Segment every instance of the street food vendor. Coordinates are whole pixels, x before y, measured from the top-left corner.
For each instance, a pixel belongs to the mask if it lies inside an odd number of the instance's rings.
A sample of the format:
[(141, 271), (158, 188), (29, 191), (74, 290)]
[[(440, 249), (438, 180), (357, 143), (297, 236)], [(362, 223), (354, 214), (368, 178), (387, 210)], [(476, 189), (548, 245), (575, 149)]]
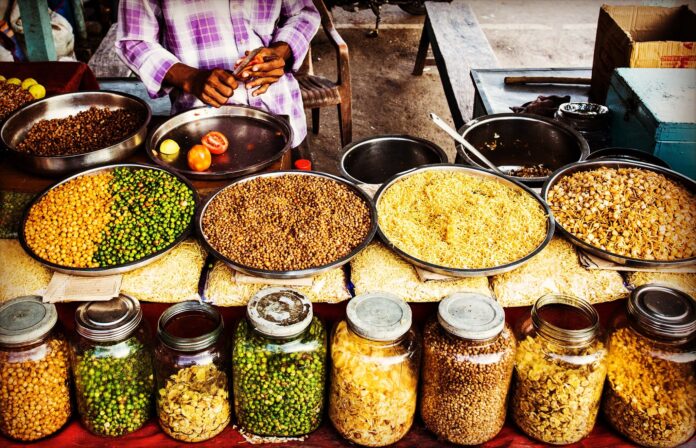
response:
[[(299, 85), (293, 74), (299, 69), (308, 51), (311, 40), (319, 27), (320, 17), (311, 0), (268, 0), (262, 1), (240, 0), (120, 0), (116, 49), (122, 60), (138, 75), (153, 98), (169, 94), (172, 102), (172, 114), (205, 104), (215, 107), (225, 104), (244, 104), (263, 109), (275, 114), (288, 116), (294, 135), (293, 146), (298, 146), (306, 136), (306, 122)], [(243, 60), (247, 53), (258, 48), (262, 48), (253, 65), (249, 65), (235, 77), (232, 72)]]

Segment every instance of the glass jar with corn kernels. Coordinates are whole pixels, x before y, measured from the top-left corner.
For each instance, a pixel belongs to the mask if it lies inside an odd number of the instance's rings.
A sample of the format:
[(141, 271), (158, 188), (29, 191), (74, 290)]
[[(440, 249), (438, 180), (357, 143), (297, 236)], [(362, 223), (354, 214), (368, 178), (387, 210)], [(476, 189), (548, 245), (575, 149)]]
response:
[(510, 409), (513, 420), (526, 434), (540, 441), (551, 444), (568, 444), (576, 442), (587, 436), (593, 429), (598, 411), (606, 372), (606, 348), (600, 336), (599, 319), (597, 312), (586, 300), (570, 296), (558, 295), (547, 295), (540, 298), (532, 308), (530, 317), (522, 322), (518, 329), (519, 341), (516, 356)]
[(361, 295), (354, 298), (348, 303), (346, 311), (347, 318), (336, 325), (333, 331), (330, 350), (332, 363), (329, 399), (329, 416), (334, 426), (343, 437), (350, 441), (364, 446), (379, 447), (393, 444), (406, 435), (412, 425), (416, 409), (418, 376), (420, 352), (417, 334), (411, 326), (411, 310), (404, 300), (392, 294), (379, 292)]
[(658, 285), (645, 285), (635, 289), (628, 300), (626, 309), (615, 318), (608, 339), (608, 365), (607, 380), (602, 407), (605, 417), (615, 429), (631, 440), (643, 446), (656, 447), (674, 447), (685, 443), (693, 436), (696, 428), (696, 301), (681, 291)]
[(62, 333), (57, 327), (57, 311), (53, 304), (42, 303), (41, 296), (26, 296), (10, 300), (0, 305), (0, 432), (7, 436), (20, 441), (34, 441), (53, 434), (66, 424), (71, 414), (68, 345)]
[(437, 319), (433, 319), (426, 324), (424, 332), (424, 361), (421, 404), (421, 414), (426, 427), (441, 438), (453, 443), (465, 445), (481, 444), (495, 437), (502, 428), (506, 417), (508, 392), (514, 364), (515, 348), (515, 339), (510, 328), (506, 325), (503, 308), (492, 298), (480, 294), (466, 293), (454, 293), (439, 303)]

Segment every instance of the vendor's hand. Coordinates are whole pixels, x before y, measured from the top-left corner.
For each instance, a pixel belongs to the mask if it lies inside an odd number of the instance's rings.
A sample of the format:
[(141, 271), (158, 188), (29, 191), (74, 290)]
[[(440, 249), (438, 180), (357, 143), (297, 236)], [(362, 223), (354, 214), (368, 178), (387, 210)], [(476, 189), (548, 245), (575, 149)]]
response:
[(238, 86), (237, 82), (232, 74), (222, 69), (204, 70), (196, 69), (179, 63), (172, 66), (165, 76), (165, 82), (180, 88), (185, 92), (194, 95), (203, 102), (214, 107), (219, 107), (227, 102)]
[[(292, 55), (291, 51), (288, 45), (284, 43), (278, 43), (269, 48), (263, 48), (257, 55), (255, 59), (262, 61), (254, 64), (249, 64), (238, 77), (245, 82), (247, 90), (258, 87), (251, 95), (257, 96), (266, 92), (271, 85), (279, 80), (285, 73), (286, 62)], [(242, 59), (236, 62), (235, 66), (241, 63)], [(245, 55), (248, 55), (248, 50)]]

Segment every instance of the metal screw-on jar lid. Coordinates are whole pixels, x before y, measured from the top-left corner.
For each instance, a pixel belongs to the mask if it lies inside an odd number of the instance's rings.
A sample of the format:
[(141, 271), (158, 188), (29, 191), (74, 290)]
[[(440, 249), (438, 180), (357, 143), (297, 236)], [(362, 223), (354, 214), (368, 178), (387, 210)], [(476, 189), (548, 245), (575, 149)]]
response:
[(458, 292), (450, 295), (440, 302), (438, 309), (438, 320), (441, 326), (448, 332), (459, 337), (472, 340), (486, 340), (497, 336), (503, 331), (505, 323), (504, 309), (493, 299), (485, 295), (465, 292)]
[(247, 316), (255, 330), (265, 336), (277, 338), (290, 338), (301, 334), (311, 323), (313, 316), (313, 311), (310, 300), (302, 294), (294, 290), (280, 287), (262, 289), (252, 297), (247, 306)]
[(16, 346), (34, 342), (41, 339), (53, 328), (57, 321), (57, 312), (54, 304), (43, 303), (40, 296), (23, 296), (7, 301), (0, 305), (0, 345), (9, 346)]
[[(159, 317), (157, 335), (163, 343), (173, 349), (187, 352), (204, 350), (216, 343), (222, 333), (225, 324), (218, 310), (208, 304), (196, 301), (187, 301), (172, 305)], [(169, 326), (176, 323), (179, 328), (176, 333)], [(178, 334), (182, 328), (188, 328), (187, 335)]]
[(393, 294), (382, 292), (359, 295), (349, 301), (346, 311), (348, 324), (353, 331), (360, 336), (370, 340), (386, 342), (395, 340), (401, 337), (410, 329), (412, 321), (412, 313), (410, 308), (403, 299)]
[(696, 336), (696, 302), (688, 295), (681, 291), (665, 286), (650, 284), (638, 287), (631, 293), (627, 305), (627, 312), (638, 329), (654, 337), (668, 339), (687, 339)]
[(108, 301), (97, 301), (84, 303), (77, 308), (75, 317), (77, 332), (84, 337), (93, 341), (106, 342), (118, 341), (127, 338), (138, 326), (142, 319), (142, 312), (139, 302), (135, 299), (124, 294)]

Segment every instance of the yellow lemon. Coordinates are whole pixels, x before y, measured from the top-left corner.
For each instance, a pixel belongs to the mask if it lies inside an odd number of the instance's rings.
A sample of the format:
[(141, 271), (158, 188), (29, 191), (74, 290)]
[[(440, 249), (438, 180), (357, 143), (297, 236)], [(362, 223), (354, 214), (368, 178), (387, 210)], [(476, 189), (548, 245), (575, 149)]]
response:
[(6, 80), (7, 83), (10, 84), (20, 85), (21, 84), (21, 80), (17, 78), (11, 78)]
[(161, 144), (159, 149), (161, 154), (169, 154), (167, 155), (179, 153), (178, 152), (180, 151), (180, 147), (177, 142), (171, 139), (165, 139)]
[(27, 90), (32, 86), (38, 84), (38, 83), (35, 79), (31, 78), (26, 78), (21, 84), (22, 89)]
[(28, 90), (31, 95), (36, 99), (40, 99), (46, 96), (46, 91), (45, 87), (40, 84), (36, 84), (31, 86)]
[(6, 79), (3, 75), (0, 75), (0, 82), (4, 82)]

